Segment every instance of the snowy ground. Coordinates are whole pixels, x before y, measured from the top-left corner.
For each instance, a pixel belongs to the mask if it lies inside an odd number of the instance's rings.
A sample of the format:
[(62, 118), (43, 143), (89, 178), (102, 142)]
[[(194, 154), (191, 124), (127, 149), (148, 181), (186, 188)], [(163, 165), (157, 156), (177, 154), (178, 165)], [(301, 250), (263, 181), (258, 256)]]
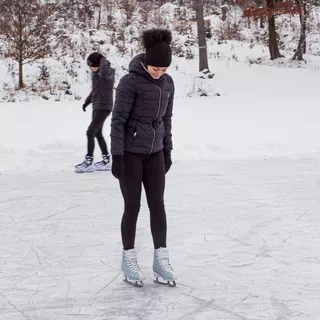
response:
[[(172, 264), (179, 274), (177, 288), (160, 287), (152, 282), (152, 245), (147, 208), (144, 199), (138, 226), (137, 246), (140, 264), (147, 277), (144, 288), (133, 288), (124, 283), (119, 269), (121, 253), (120, 225), (122, 202), (117, 182), (109, 172), (79, 175), (72, 172), (75, 164), (81, 161), (85, 151), (85, 130), (91, 114), (81, 112), (81, 103), (42, 103), (0, 104), (0, 320), (66, 320), (70, 319), (111, 320), (288, 320), (318, 320), (320, 311), (320, 197), (320, 162), (319, 93), (318, 86), (320, 75), (317, 71), (298, 69), (282, 69), (237, 63), (227, 65), (211, 60), (211, 69), (216, 75), (213, 85), (223, 96), (206, 98), (183, 98), (185, 78), (175, 78), (180, 92), (175, 104), (174, 125), (174, 165), (168, 175), (166, 197), (168, 217), (168, 240)], [(104, 132), (108, 138), (108, 120)]]

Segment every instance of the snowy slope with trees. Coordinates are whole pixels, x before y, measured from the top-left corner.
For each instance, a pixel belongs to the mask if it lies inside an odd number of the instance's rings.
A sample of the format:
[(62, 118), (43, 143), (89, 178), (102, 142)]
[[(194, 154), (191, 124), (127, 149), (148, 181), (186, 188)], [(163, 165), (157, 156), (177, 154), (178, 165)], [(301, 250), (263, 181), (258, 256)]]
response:
[[(84, 58), (95, 49), (107, 55), (117, 69), (117, 81), (127, 68), (129, 59), (141, 50), (139, 39), (139, 33), (143, 28), (155, 26), (172, 28), (174, 35), (173, 51), (176, 58), (193, 59), (199, 60), (196, 15), (192, 1), (89, 1), (47, 1), (43, 3), (32, 0), (23, 0), (23, 6), (17, 6), (17, 0), (5, 1), (1, 0), (0, 5), (0, 42), (2, 43), (0, 51), (0, 101), (28, 101), (37, 98), (54, 101), (69, 100), (79, 100), (84, 98), (83, 86), (87, 87), (89, 80), (89, 73)], [(205, 28), (209, 59), (223, 59), (227, 65), (230, 60), (280, 66), (311, 68), (318, 68), (320, 52), (320, 41), (318, 31), (320, 9), (317, 2), (309, 3), (307, 10), (307, 36), (305, 62), (292, 62), (291, 60), (298, 45), (300, 35), (301, 25), (298, 14), (293, 15), (285, 14), (276, 16), (275, 22), (279, 49), (282, 57), (271, 61), (268, 46), (268, 24), (265, 18), (256, 20), (242, 17), (247, 4), (214, 0), (204, 0)], [(19, 12), (23, 15), (22, 23), (23, 31), (7, 22), (15, 21)], [(18, 46), (20, 30), (27, 40), (22, 46)], [(198, 81), (194, 75), (190, 83)], [(19, 67), (19, 56), (23, 56)], [(10, 6), (13, 10), (7, 11)]]

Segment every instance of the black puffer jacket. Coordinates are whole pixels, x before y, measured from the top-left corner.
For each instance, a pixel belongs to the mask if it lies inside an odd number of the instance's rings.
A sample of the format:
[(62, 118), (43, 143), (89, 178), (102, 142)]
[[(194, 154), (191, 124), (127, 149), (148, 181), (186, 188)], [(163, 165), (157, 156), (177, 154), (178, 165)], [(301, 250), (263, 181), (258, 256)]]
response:
[(174, 93), (174, 84), (172, 79), (168, 74), (164, 74), (160, 79), (154, 80), (149, 74), (143, 64), (144, 54), (139, 54), (129, 63), (129, 73), (122, 77), (117, 88), (114, 108), (111, 121), (111, 151), (112, 155), (123, 155), (124, 151), (142, 154), (148, 154), (157, 152), (163, 149), (171, 151), (172, 145), (171, 123)]
[(113, 90), (115, 79), (115, 70), (110, 67), (110, 62), (103, 57), (100, 62), (99, 69), (97, 72), (92, 72), (92, 90), (89, 96), (85, 99), (85, 104), (88, 105), (92, 103), (93, 110), (105, 110), (112, 111), (113, 105)]

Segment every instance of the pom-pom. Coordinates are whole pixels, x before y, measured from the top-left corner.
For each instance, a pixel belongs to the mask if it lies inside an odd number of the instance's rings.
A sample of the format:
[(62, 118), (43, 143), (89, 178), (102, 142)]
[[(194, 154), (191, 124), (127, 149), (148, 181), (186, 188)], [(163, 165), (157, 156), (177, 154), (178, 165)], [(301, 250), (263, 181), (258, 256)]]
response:
[(172, 35), (170, 30), (166, 29), (157, 29), (153, 28), (155, 29), (150, 29), (143, 32), (142, 35), (142, 41), (143, 45), (146, 49), (149, 48), (153, 47), (156, 43), (164, 42), (170, 45), (170, 44), (172, 40)]

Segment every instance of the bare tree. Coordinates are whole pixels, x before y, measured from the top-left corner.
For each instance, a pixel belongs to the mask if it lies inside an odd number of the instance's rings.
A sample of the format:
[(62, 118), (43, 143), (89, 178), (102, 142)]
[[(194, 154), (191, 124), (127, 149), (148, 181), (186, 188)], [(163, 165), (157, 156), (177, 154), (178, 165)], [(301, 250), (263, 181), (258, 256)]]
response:
[(136, 4), (134, 0), (119, 0), (118, 5), (120, 9), (124, 13), (125, 17), (125, 27), (128, 27), (132, 22), (133, 14), (135, 10), (136, 6)]
[(199, 56), (199, 71), (202, 71), (206, 69), (209, 70), (208, 61), (206, 38), (204, 19), (203, 6), (203, 0), (193, 0), (196, 2), (194, 2), (196, 13), (197, 26), (198, 34)]
[(269, 49), (271, 60), (273, 60), (281, 57), (280, 51), (278, 45), (277, 35), (276, 28), (275, 20), (275, 16), (273, 13), (275, 0), (266, 0), (267, 8), (268, 12), (272, 13), (268, 15), (268, 19), (269, 39)]
[(50, 35), (52, 30), (55, 8), (54, 4), (48, 3), (42, 3), (36, 0), (0, 0), (0, 33), (6, 37), (7, 45), (6, 57), (14, 58), (19, 64), (19, 88), (24, 87), (23, 78), (23, 64), (45, 57), (50, 52)]
[(301, 11), (300, 14), (300, 18), (301, 28), (299, 42), (295, 53), (292, 59), (293, 60), (303, 60), (303, 54), (306, 53), (306, 39), (307, 19), (307, 0), (296, 0), (296, 2), (299, 7)]

